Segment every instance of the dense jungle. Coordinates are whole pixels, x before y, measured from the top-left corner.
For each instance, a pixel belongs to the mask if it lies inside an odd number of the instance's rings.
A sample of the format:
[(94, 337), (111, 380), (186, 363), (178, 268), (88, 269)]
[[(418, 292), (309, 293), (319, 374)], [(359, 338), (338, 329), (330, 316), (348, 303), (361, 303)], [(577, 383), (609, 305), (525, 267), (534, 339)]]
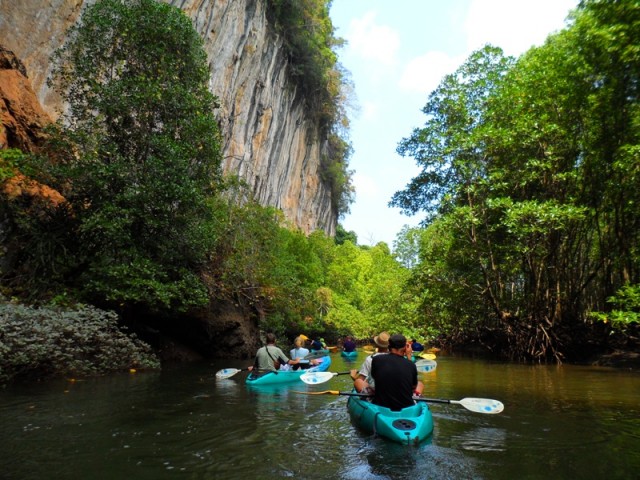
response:
[[(584, 0), (573, 13), (567, 27), (518, 58), (505, 56), (498, 45), (475, 51), (457, 70), (444, 77), (423, 106), (425, 121), (397, 143), (399, 154), (415, 159), (421, 171), (389, 201), (407, 213), (425, 215), (421, 227), (401, 230), (393, 244), (359, 245), (357, 236), (337, 223), (334, 236), (319, 229), (309, 235), (294, 227), (277, 208), (259, 204), (242, 178), (223, 174), (219, 100), (208, 88), (210, 74), (201, 39), (182, 10), (155, 0), (101, 0), (88, 7), (52, 60), (55, 66), (50, 82), (68, 106), (57, 121), (30, 128), (25, 140), (3, 119), (0, 155), (0, 290), (0, 383), (66, 374), (87, 375), (134, 368), (159, 368), (162, 361), (222, 357), (248, 358), (256, 351), (262, 331), (290, 339), (302, 332), (334, 343), (347, 334), (365, 342), (382, 330), (401, 332), (438, 348), (524, 362), (596, 362), (637, 366), (640, 347), (640, 5), (636, 0)], [(348, 212), (353, 196), (349, 135), (350, 81), (336, 54), (341, 45), (328, 16), (330, 0), (267, 0), (269, 26), (283, 38), (288, 57), (288, 75), (321, 130), (326, 146), (321, 180), (327, 187), (338, 219)], [(20, 69), (20, 61), (3, 48), (0, 70)]]

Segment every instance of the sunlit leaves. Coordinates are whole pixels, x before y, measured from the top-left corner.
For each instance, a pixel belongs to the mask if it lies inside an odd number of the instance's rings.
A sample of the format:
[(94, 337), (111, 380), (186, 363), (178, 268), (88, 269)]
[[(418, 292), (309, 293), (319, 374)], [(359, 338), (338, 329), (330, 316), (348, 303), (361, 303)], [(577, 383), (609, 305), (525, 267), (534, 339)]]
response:
[(502, 58), (490, 49), (474, 53), (462, 67), (444, 79), (423, 110), (427, 117), (426, 125), (401, 142), (398, 153), (413, 156), (422, 170), (391, 202), (409, 212), (425, 211), (431, 224), (424, 233), (416, 276), (422, 286), (424, 308), (430, 310), (441, 324), (471, 333), (478, 325), (489, 329), (501, 324), (515, 356), (558, 359), (569, 340), (562, 332), (584, 321), (591, 307), (604, 305), (604, 298), (626, 282), (638, 282), (640, 253), (637, 247), (640, 236), (640, 215), (637, 183), (639, 159), (639, 79), (640, 7), (636, 1), (609, 2), (586, 0), (578, 7), (573, 26), (548, 38), (544, 46), (533, 48), (514, 62)]

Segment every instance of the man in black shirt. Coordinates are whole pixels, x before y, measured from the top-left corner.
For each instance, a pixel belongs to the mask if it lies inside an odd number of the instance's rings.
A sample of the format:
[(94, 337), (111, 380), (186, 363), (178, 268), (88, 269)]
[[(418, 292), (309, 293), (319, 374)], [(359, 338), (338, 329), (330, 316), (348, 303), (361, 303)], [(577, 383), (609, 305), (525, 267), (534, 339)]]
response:
[(395, 411), (414, 405), (413, 395), (421, 395), (423, 387), (422, 382), (418, 381), (417, 369), (414, 363), (405, 358), (407, 339), (401, 334), (394, 334), (389, 339), (389, 354), (373, 356), (371, 374), (375, 382), (375, 391), (373, 403), (389, 408)]

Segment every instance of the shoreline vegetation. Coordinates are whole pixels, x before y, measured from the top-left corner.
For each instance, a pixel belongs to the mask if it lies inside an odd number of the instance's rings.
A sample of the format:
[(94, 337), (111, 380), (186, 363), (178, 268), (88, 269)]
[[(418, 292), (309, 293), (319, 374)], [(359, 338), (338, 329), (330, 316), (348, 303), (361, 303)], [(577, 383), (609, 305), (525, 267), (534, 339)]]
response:
[[(74, 308), (52, 306), (48, 307), (34, 307), (3, 301), (0, 306), (0, 386), (6, 386), (13, 383), (45, 380), (64, 377), (75, 378), (106, 375), (119, 372), (153, 370), (162, 369), (158, 352), (154, 352), (153, 348), (122, 326), (115, 312), (102, 310), (91, 306), (80, 305)], [(598, 355), (582, 362), (567, 362), (577, 365), (589, 365), (634, 370), (640, 368), (640, 354), (631, 350), (615, 349), (610, 353)], [(488, 358), (488, 350), (466, 346), (455, 352), (462, 356)], [(370, 343), (366, 340), (358, 339), (359, 349)]]
[(119, 325), (117, 313), (88, 306), (79, 306), (73, 309), (66, 308), (32, 307), (11, 303), (1, 303), (0, 309), (0, 385), (21, 381), (41, 380), (56, 377), (82, 377), (100, 375), (121, 371), (156, 369), (161, 368), (159, 359), (149, 346)]

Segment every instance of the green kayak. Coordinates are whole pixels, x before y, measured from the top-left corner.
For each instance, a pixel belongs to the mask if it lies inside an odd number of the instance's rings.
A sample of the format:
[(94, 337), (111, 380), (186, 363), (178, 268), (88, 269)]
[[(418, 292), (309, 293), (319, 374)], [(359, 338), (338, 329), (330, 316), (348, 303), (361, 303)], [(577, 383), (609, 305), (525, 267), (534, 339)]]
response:
[(367, 432), (372, 433), (398, 443), (413, 445), (417, 445), (430, 436), (433, 430), (433, 420), (431, 412), (427, 404), (423, 402), (419, 402), (415, 405), (399, 411), (393, 411), (387, 408), (376, 405), (359, 396), (349, 396), (347, 406), (352, 422), (358, 427)]

